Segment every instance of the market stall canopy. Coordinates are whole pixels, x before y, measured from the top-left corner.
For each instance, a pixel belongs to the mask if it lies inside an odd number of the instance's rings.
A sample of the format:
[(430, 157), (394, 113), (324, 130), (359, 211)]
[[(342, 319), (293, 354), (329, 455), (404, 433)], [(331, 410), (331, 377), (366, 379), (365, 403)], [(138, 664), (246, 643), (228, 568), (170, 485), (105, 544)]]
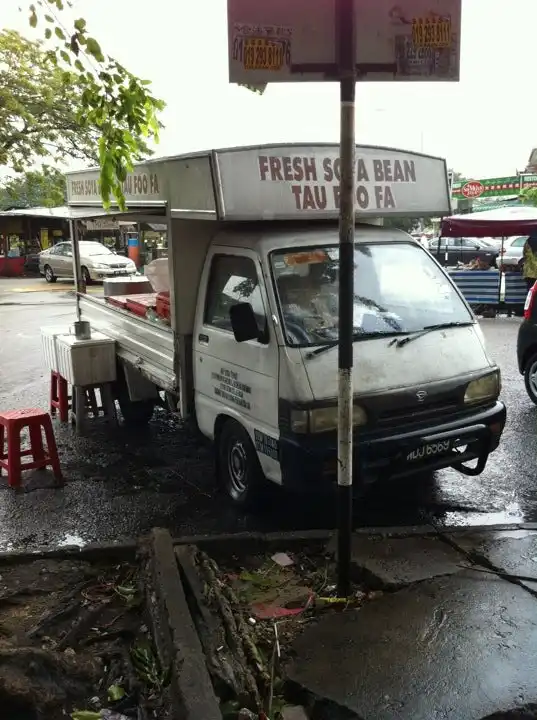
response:
[(445, 218), (442, 222), (442, 228), (441, 235), (445, 237), (504, 237), (526, 235), (537, 230), (537, 208), (528, 206), (517, 206), (515, 207), (506, 207), (485, 211), (459, 215), (455, 215)]
[(157, 218), (166, 214), (166, 202), (148, 202), (142, 206), (138, 207), (122, 212), (117, 209), (107, 210), (102, 207), (75, 207), (63, 206), (50, 208), (44, 207), (23, 208), (0, 212), (0, 217), (27, 217), (72, 220), (79, 220), (97, 218), (107, 218), (114, 220), (129, 221), (134, 222), (139, 221), (140, 216), (155, 216)]

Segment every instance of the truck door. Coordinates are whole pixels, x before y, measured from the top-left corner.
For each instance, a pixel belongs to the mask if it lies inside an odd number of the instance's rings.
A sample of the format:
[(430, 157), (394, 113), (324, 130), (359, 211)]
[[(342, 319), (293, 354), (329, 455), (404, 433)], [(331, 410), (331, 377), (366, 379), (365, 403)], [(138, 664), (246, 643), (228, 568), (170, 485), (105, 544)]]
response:
[[(250, 251), (236, 248), (229, 249), (219, 248), (210, 251), (202, 279), (202, 288), (206, 288), (204, 300), (198, 306), (194, 340), (194, 379), (197, 422), (202, 432), (213, 438), (216, 421), (227, 416), (239, 422), (247, 431), (256, 449), (264, 473), (271, 481), (282, 482), (277, 449), (279, 436), (278, 421), (278, 350), (258, 255)], [(235, 340), (231, 325), (230, 308), (238, 302), (248, 302), (252, 305), (259, 327), (260, 339), (239, 343)]]

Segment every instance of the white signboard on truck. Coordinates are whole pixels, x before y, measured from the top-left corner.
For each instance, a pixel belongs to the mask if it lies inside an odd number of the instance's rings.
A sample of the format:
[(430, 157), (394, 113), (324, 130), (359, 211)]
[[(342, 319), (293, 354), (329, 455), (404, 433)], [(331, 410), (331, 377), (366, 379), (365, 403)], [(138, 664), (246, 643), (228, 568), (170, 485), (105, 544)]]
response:
[[(260, 147), (218, 152), (217, 157), (223, 200), (223, 217), (228, 220), (291, 219), (336, 219), (339, 213), (340, 162), (338, 145), (306, 146), (285, 145)], [(420, 216), (442, 216), (450, 213), (448, 175), (445, 161), (439, 158), (387, 148), (356, 146), (356, 210), (358, 217)]]
[[(123, 186), (123, 191), (127, 205), (137, 205), (148, 202), (162, 201), (165, 196), (165, 191), (163, 179), (154, 165), (146, 165), (140, 164), (135, 167), (134, 171), (128, 174)], [(102, 201), (99, 186), (99, 177), (100, 173), (98, 169), (88, 169), (67, 174), (67, 199), (69, 205), (101, 205)]]
[[(275, 82), (292, 82), (337, 80), (336, 27), (336, 0), (228, 0), (229, 81), (233, 83), (256, 85)], [(392, 0), (355, 0), (356, 48), (355, 56), (359, 81), (458, 81), (460, 60), (461, 0), (406, 0), (402, 4)]]

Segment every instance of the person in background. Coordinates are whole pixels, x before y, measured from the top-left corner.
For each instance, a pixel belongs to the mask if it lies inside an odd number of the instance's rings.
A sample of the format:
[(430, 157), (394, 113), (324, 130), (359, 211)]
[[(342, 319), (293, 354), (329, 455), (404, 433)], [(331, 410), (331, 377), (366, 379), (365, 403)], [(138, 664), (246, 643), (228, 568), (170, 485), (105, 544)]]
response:
[[(467, 264), (460, 267), (461, 270), (480, 271), (489, 271), (495, 269), (495, 256), (491, 253), (482, 253)], [(475, 314), (480, 315), (485, 318), (492, 318), (496, 317), (497, 312), (495, 308), (485, 304), (473, 306)]]
[(528, 238), (523, 248), (523, 275), (527, 283), (528, 291), (537, 280), (537, 232), (533, 232)]
[(478, 270), (482, 271), (489, 270), (493, 269), (494, 263), (494, 256), (490, 253), (482, 253), (467, 264), (462, 266), (460, 269), (467, 270)]

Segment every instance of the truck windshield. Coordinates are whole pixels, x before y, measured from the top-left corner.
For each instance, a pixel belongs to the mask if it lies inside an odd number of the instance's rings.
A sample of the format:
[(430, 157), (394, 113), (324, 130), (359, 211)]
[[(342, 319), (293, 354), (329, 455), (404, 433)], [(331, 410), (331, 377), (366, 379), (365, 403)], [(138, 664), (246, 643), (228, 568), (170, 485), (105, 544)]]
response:
[[(471, 323), (473, 318), (452, 284), (425, 250), (409, 242), (357, 244), (354, 251), (354, 332), (356, 338), (418, 332), (433, 325)], [(271, 262), (280, 312), (288, 345), (305, 347), (338, 341), (338, 294), (339, 250), (337, 245), (276, 251), (271, 254)]]

